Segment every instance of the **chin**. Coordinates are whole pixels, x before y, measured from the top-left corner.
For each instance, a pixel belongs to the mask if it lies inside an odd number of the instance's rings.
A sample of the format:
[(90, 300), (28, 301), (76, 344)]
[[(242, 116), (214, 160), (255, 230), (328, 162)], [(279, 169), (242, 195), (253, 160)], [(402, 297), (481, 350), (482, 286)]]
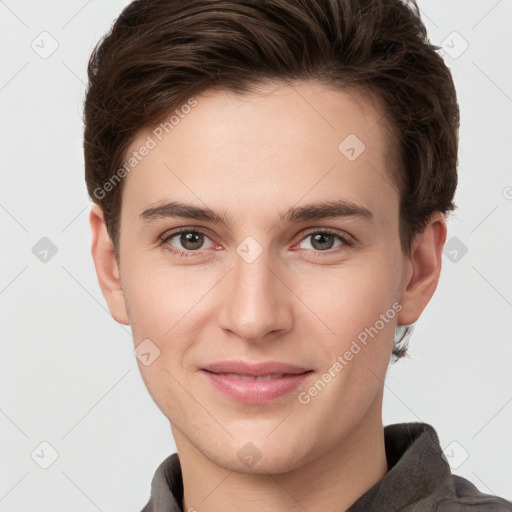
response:
[(216, 447), (221, 449), (213, 451), (211, 445), (202, 450), (203, 454), (213, 463), (227, 470), (245, 474), (283, 474), (294, 470), (306, 463), (307, 452), (304, 452), (304, 445), (299, 442), (293, 442), (288, 445), (270, 443), (263, 438), (260, 440), (230, 443), (230, 446)]
[(236, 455), (233, 459), (219, 460), (217, 464), (229, 470), (243, 474), (264, 475), (274, 475), (287, 473), (301, 466), (302, 461), (292, 454), (279, 454), (274, 453), (266, 456), (262, 453), (260, 458), (252, 464), (244, 461), (240, 461)]

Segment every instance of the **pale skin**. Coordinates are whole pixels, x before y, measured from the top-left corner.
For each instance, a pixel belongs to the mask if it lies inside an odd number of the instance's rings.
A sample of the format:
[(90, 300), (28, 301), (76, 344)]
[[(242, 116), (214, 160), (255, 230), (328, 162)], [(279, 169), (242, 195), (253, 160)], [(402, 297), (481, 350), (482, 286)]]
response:
[[(446, 239), (446, 223), (442, 212), (433, 213), (424, 231), (414, 238), (410, 258), (401, 251), (399, 235), (398, 194), (389, 174), (389, 142), (377, 103), (312, 83), (270, 84), (263, 94), (237, 95), (218, 90), (199, 96), (197, 106), (126, 176), (122, 198), (119, 266), (98, 205), (91, 208), (92, 252), (101, 289), (114, 320), (131, 326), (135, 346), (149, 338), (161, 353), (148, 367), (138, 362), (141, 374), (154, 401), (169, 420), (182, 467), (184, 486), (183, 509), (202, 512), (271, 510), (277, 512), (345, 510), (388, 472), (381, 411), (384, 382), (393, 346), (396, 324), (409, 325), (417, 321), (436, 289), (441, 269), (442, 249)], [(264, 404), (241, 404), (212, 387), (199, 370), (206, 364), (222, 360), (281, 361), (313, 369), (301, 387), (302, 392), (312, 386), (361, 333), (397, 302), (402, 308), (307, 405), (298, 402), (299, 389)], [(356, 215), (289, 222), (279, 216), (291, 208), (342, 199), (370, 210), (372, 219)], [(175, 200), (226, 215), (225, 223), (176, 217), (143, 220), (140, 213), (154, 205)], [(349, 161), (337, 148), (349, 134), (356, 134), (367, 148), (355, 161)], [(237, 247), (249, 235), (259, 244), (263, 252), (250, 264), (237, 253)], [(161, 242), (178, 228), (192, 228), (206, 233), (195, 246), (185, 245), (179, 235)], [(262, 457), (251, 468), (236, 455), (250, 441)], [(314, 243), (313, 235), (328, 229), (333, 232), (326, 248)], [(152, 131), (141, 133), (130, 149), (138, 149)], [(347, 245), (338, 235), (353, 242)]]

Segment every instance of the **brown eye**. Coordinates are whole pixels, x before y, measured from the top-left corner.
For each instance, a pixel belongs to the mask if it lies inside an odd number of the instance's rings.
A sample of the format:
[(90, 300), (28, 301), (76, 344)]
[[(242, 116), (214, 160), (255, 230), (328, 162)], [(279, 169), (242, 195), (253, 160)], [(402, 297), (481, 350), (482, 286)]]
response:
[(350, 247), (352, 244), (349, 238), (328, 230), (324, 230), (320, 231), (314, 231), (309, 233), (302, 239), (301, 244), (310, 239), (309, 247), (302, 247), (303, 249), (316, 251), (319, 252), (325, 252), (337, 248), (341, 246)]
[[(189, 230), (183, 230), (172, 233), (163, 239), (163, 242), (171, 246), (174, 251), (179, 253), (188, 252), (192, 252), (212, 247), (213, 244), (205, 233), (195, 230), (187, 229)], [(204, 247), (206, 241), (210, 241), (210, 246)]]
[(333, 247), (335, 237), (333, 235), (321, 233), (318, 233), (311, 236), (311, 244), (315, 249), (320, 250), (327, 250)]
[(188, 250), (196, 250), (200, 248), (204, 242), (204, 237), (201, 233), (191, 232), (189, 233), (183, 233), (179, 235), (179, 240), (183, 247)]

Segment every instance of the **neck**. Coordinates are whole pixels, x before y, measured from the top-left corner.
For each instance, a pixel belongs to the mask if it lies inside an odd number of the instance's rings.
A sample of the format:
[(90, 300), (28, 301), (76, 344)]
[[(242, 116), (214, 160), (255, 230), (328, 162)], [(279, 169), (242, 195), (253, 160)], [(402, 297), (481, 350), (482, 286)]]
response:
[(212, 512), (216, 511), (231, 512), (242, 510), (246, 512), (260, 512), (265, 509), (280, 512), (323, 512), (327, 510), (345, 510), (385, 475), (388, 471), (381, 414), (382, 395), (380, 395), (362, 419), (338, 444), (309, 463), (286, 473), (276, 474), (244, 474), (225, 469), (209, 460), (191, 444), (180, 432), (173, 429), (182, 470), (184, 489), (183, 511)]

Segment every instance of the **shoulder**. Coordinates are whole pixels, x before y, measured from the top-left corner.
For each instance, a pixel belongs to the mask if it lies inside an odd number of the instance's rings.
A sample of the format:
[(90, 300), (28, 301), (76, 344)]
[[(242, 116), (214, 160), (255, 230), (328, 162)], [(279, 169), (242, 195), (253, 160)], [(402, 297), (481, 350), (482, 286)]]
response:
[(435, 512), (461, 512), (465, 511), (480, 512), (512, 512), (512, 502), (500, 497), (483, 493), (472, 483), (468, 480), (458, 475), (452, 475), (452, 479), (456, 495), (439, 500), (436, 504)]

